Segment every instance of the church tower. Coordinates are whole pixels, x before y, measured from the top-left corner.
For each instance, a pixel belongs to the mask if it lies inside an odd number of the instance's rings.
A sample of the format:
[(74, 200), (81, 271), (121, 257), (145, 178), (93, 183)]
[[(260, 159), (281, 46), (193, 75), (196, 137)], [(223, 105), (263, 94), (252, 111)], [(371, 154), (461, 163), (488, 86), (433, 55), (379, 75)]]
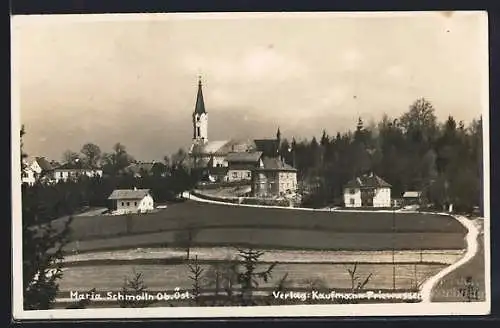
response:
[(204, 144), (208, 142), (208, 115), (205, 109), (204, 101), (203, 97), (201, 77), (199, 77), (198, 85), (198, 89), (196, 102), (195, 109), (193, 115), (193, 144), (200, 144), (198, 145)]

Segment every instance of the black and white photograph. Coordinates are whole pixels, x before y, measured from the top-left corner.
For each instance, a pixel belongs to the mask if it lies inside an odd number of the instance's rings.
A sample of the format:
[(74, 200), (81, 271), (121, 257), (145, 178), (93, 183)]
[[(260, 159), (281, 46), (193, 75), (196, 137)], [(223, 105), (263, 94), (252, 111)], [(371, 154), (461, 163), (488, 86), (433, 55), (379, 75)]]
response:
[(12, 219), (13, 315), (17, 319), (166, 318), (344, 316), (475, 315), (490, 313), (490, 243), (488, 15), (479, 11), (420, 12), (156, 13), (131, 14), (17, 15), (11, 16), (12, 78)]

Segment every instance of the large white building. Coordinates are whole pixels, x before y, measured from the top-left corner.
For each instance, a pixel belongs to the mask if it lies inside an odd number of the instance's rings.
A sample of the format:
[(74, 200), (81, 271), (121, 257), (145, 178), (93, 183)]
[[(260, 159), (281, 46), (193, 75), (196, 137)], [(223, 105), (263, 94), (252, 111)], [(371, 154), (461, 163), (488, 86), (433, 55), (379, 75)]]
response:
[(371, 173), (356, 178), (348, 182), (344, 187), (344, 201), (345, 207), (355, 208), (356, 207), (391, 207), (391, 185), (379, 177)]
[(75, 162), (70, 163), (66, 163), (60, 166), (55, 168), (53, 172), (53, 178), (56, 183), (60, 181), (76, 180), (77, 179), (84, 176), (92, 178), (93, 177), (102, 177), (103, 173), (102, 169), (90, 166), (80, 160), (76, 160)]

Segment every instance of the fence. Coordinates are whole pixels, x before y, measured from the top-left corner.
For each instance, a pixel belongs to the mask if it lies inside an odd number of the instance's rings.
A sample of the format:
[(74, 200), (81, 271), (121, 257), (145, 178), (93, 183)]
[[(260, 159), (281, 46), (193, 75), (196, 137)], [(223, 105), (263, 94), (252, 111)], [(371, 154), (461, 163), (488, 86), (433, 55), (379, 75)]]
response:
[(195, 190), (195, 191), (190, 192), (195, 196), (200, 198), (209, 200), (230, 203), (237, 204), (260, 205), (271, 206), (290, 207), (290, 201), (286, 199), (270, 199), (251, 197), (231, 197), (213, 196), (205, 194)]

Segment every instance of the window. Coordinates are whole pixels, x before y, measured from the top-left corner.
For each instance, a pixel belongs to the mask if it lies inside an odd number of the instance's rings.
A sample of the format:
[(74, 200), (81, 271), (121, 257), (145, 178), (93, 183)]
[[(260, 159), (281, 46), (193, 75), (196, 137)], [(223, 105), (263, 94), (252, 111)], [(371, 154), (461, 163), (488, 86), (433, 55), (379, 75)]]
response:
[(237, 172), (233, 172), (232, 176), (234, 177), (232, 178), (237, 178), (238, 177), (238, 173)]
[(134, 206), (137, 206), (137, 202), (134, 202)]
[(247, 177), (250, 178), (251, 178), (251, 172), (247, 172)]
[(22, 176), (23, 178), (27, 178), (28, 176), (28, 174), (26, 172), (22, 172)]
[(350, 200), (350, 204), (353, 205), (355, 204), (355, 201), (352, 197)]
[(200, 127), (197, 127), (197, 136), (200, 136), (201, 132), (200, 131)]
[(124, 206), (124, 202), (121, 202), (121, 205)]
[(356, 190), (351, 188), (349, 192), (351, 193), (349, 194), (355, 194), (356, 192)]
[(127, 202), (127, 206), (130, 206), (130, 202)]

